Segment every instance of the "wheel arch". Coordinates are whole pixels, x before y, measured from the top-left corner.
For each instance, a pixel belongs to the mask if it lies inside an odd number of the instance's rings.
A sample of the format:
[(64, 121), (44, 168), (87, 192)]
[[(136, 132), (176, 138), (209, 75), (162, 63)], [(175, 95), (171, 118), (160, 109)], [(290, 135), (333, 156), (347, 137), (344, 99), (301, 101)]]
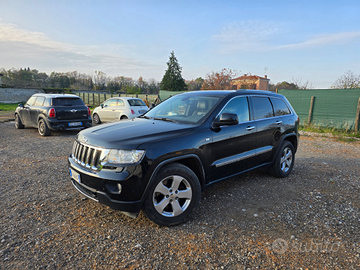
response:
[(204, 190), (205, 184), (205, 172), (202, 164), (200, 159), (197, 155), (193, 154), (188, 155), (176, 157), (166, 160), (165, 160), (158, 164), (152, 173), (150, 178), (145, 189), (141, 200), (143, 204), (146, 195), (148, 191), (150, 185), (156, 176), (157, 173), (165, 166), (174, 163), (179, 163), (187, 167), (194, 172), (200, 182), (201, 190)]
[(295, 133), (291, 133), (293, 134), (288, 134), (288, 135), (284, 137), (281, 143), (281, 144), (285, 141), (289, 141), (291, 144), (292, 142), (292, 144), (294, 148), (296, 153), (298, 146), (298, 138)]

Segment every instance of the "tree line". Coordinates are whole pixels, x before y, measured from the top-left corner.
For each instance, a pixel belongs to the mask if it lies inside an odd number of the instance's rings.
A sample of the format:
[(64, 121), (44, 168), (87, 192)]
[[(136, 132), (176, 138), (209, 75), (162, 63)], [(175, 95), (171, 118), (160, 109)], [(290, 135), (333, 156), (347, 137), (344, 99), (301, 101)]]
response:
[(94, 75), (80, 73), (76, 71), (63, 73), (53, 72), (49, 75), (44, 72), (40, 72), (36, 69), (27, 68), (13, 69), (6, 70), (3, 68), (0, 69), (0, 73), (2, 74), (2, 87), (29, 88), (51, 89), (74, 90), (88, 90), (116, 92), (120, 92), (132, 94), (138, 94), (142, 93), (147, 94), (156, 94), (159, 90), (159, 84), (155, 79), (145, 80), (141, 77), (136, 80), (129, 77), (121, 76), (112, 77), (108, 76), (102, 71), (95, 71)]
[[(53, 72), (49, 75), (35, 69), (25, 68), (4, 70), (4, 68), (0, 68), (0, 74), (2, 74), (2, 85), (6, 87), (30, 88), (53, 89), (80, 90), (89, 90), (115, 92), (119, 92), (131, 94), (157, 94), (159, 90), (178, 91), (211, 90), (228, 90), (233, 88), (232, 81), (239, 74), (234, 70), (225, 68), (220, 71), (208, 73), (203, 80), (200, 76), (196, 79), (188, 81), (184, 80), (181, 74), (182, 68), (179, 64), (173, 50), (167, 63), (168, 67), (160, 83), (153, 79), (146, 80), (141, 77), (138, 79), (122, 76), (111, 77), (100, 71), (95, 71), (93, 75), (86, 74), (75, 71), (63, 73)], [(332, 84), (331, 88), (345, 89), (354, 88), (360, 88), (360, 75), (355, 74), (349, 70)], [(308, 80), (304, 82), (299, 79), (292, 79), (291, 82), (284, 81), (275, 84), (269, 83), (269, 90), (274, 91), (277, 89), (314, 89), (313, 84)], [(252, 88), (251, 82), (246, 83), (240, 87), (247, 90)]]

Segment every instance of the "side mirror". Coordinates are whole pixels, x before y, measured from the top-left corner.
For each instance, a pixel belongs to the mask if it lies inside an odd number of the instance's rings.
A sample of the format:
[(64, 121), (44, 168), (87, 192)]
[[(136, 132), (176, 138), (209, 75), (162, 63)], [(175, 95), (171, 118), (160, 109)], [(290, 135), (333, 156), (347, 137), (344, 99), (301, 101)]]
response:
[(217, 128), (221, 126), (225, 126), (236, 125), (239, 123), (237, 114), (227, 113), (223, 113), (214, 121), (213, 126), (213, 127)]
[(104, 108), (104, 104), (100, 104), (101, 108)]
[(19, 103), (18, 106), (18, 107), (23, 108), (24, 108), (24, 104), (23, 103)]

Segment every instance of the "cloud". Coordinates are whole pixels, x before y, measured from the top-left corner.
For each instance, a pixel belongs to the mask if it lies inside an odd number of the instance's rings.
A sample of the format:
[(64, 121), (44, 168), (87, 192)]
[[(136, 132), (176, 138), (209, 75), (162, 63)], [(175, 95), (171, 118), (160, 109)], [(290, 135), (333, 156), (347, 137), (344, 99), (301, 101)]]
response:
[(272, 22), (265, 22), (253, 20), (248, 21), (234, 22), (227, 25), (220, 31), (220, 33), (212, 36), (212, 40), (220, 44), (220, 51), (223, 53), (227, 53), (235, 51), (257, 51), (267, 49), (268, 45), (267, 45), (270, 40), (283, 31), (283, 28), (281, 24)]
[(331, 44), (345, 44), (351, 42), (351, 41), (360, 37), (360, 31), (356, 31), (358, 32), (345, 32), (330, 34), (325, 34), (316, 36), (310, 39), (300, 43), (289, 44), (276, 47), (276, 49), (289, 49), (304, 48), (308, 47), (321, 46)]
[(345, 32), (326, 34), (316, 35), (304, 41), (296, 43), (284, 44), (290, 39), (291, 39), (294, 33), (289, 34), (290, 29), (284, 23), (265, 22), (253, 20), (248, 21), (236, 22), (227, 25), (221, 30), (219, 34), (213, 35), (212, 38), (219, 46), (220, 53), (247, 52), (273, 51), (283, 49), (298, 49), (335, 44), (346, 44), (360, 37), (360, 31), (350, 32)]
[(43, 68), (49, 70), (55, 70), (59, 69), (66, 70), (79, 70), (87, 72), (97, 70), (102, 70), (112, 76), (120, 75), (118, 72), (128, 72), (125, 76), (136, 76), (146, 69), (150, 69), (154, 70), (154, 65), (130, 57), (131, 49), (121, 44), (86, 45), (84, 46), (63, 42), (53, 40), (44, 33), (25, 30), (20, 28), (13, 24), (3, 23), (0, 19), (0, 53), (2, 65), (7, 65), (11, 66), (21, 63), (33, 66), (35, 64), (38, 69)]

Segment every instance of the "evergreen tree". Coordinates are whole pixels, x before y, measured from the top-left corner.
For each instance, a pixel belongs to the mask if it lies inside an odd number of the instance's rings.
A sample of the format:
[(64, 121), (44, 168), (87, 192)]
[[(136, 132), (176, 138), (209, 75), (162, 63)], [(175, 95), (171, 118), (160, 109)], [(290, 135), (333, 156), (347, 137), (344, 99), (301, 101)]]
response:
[(173, 91), (183, 91), (187, 89), (186, 83), (185, 82), (181, 75), (181, 69), (182, 69), (178, 63), (177, 59), (174, 54), (173, 50), (169, 59), (169, 62), (167, 62), (168, 68), (165, 73), (161, 82), (160, 83), (160, 89), (164, 90)]

